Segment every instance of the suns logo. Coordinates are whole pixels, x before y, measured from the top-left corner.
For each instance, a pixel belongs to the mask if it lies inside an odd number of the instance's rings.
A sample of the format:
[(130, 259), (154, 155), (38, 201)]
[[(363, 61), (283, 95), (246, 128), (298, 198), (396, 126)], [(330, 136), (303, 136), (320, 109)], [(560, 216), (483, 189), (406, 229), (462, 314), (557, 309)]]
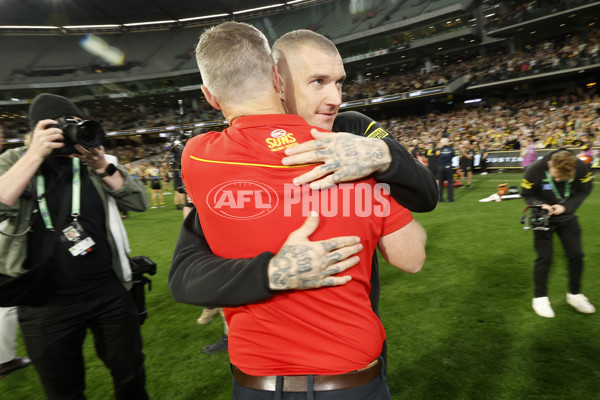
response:
[(296, 139), (293, 135), (293, 133), (285, 133), (285, 131), (283, 136), (274, 138), (266, 138), (265, 140), (269, 149), (273, 149), (280, 150), (287, 146), (298, 143)]
[(270, 134), (271, 137), (276, 138), (280, 138), (286, 135), (287, 132), (285, 130), (281, 129), (275, 129), (277, 130), (273, 130)]

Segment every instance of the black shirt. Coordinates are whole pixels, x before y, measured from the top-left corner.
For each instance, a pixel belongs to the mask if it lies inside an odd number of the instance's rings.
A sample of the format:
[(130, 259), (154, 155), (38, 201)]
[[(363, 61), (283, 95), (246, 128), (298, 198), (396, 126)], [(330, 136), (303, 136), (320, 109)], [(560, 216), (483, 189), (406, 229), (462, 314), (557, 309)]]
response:
[(40, 171), (45, 181), (45, 197), (52, 222), (55, 228), (54, 232), (47, 229), (40, 215), (36, 214), (32, 228), (28, 235), (28, 253), (24, 265), (28, 268), (39, 263), (47, 264), (47, 268), (52, 268), (53, 283), (57, 294), (74, 294), (83, 293), (104, 283), (115, 276), (112, 266), (112, 254), (107, 238), (105, 213), (102, 201), (84, 165), (81, 169), (81, 187), (80, 214), (78, 221), (84, 230), (95, 242), (91, 252), (82, 256), (72, 256), (66, 245), (61, 242), (62, 230), (73, 221), (72, 214), (72, 182), (73, 176), (72, 159), (64, 157), (49, 157), (42, 166)]
[(439, 167), (444, 168), (448, 168), (452, 167), (452, 161), (455, 154), (454, 150), (451, 146), (447, 145), (446, 145), (439, 149), (438, 163)]

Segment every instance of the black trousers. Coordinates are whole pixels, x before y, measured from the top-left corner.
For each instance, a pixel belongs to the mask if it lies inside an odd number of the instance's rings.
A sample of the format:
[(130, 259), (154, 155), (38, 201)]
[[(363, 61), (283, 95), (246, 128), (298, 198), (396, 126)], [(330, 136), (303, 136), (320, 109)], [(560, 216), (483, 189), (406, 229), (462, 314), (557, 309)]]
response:
[(92, 331), (97, 355), (111, 371), (116, 400), (129, 400), (148, 399), (145, 387), (145, 378), (144, 359), (138, 314), (131, 296), (116, 278), (84, 294), (57, 296), (41, 307), (19, 306), (18, 312), (26, 349), (40, 377), (47, 398), (51, 400), (76, 400), (84, 399), (85, 379), (85, 370), (82, 352), (82, 346), (88, 328)]
[(442, 167), (444, 166), (438, 168), (437, 176), (439, 188), (439, 200), (444, 201), (443, 195), (444, 181), (448, 181), (447, 190), (447, 196), (449, 201), (453, 201), (453, 167)]
[(553, 257), (553, 234), (556, 232), (560, 239), (568, 260), (569, 282), (569, 293), (576, 294), (580, 293), (581, 280), (583, 269), (583, 259), (584, 255), (581, 244), (581, 229), (576, 216), (575, 218), (559, 223), (554, 223), (551, 218), (550, 231), (544, 231), (538, 230), (534, 231), (534, 245), (537, 255), (534, 266), (534, 297), (543, 297), (547, 296), (547, 281)]
[(487, 163), (486, 159), (480, 159), (480, 165), (479, 163), (480, 171), (481, 173), (486, 172), (487, 172)]

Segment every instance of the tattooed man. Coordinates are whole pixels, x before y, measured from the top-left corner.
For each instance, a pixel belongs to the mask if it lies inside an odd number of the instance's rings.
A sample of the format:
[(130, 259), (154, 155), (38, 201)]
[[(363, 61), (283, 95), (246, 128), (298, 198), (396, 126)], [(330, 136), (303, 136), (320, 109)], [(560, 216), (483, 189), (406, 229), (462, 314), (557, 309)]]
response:
[[(264, 249), (277, 253), (268, 264), (268, 281), (257, 279), (252, 283), (278, 290), (322, 287), (317, 290), (286, 291), (268, 300), (224, 309), (229, 326), (229, 350), (234, 378), (233, 398), (254, 399), (279, 393), (277, 397), (286, 398), (296, 392), (320, 392), (319, 398), (367, 399), (390, 399), (380, 356), (386, 335), (369, 299), (372, 254), (377, 246), (390, 263), (408, 272), (417, 272), (423, 265), (425, 236), (421, 228), (420, 242), (409, 261), (401, 248), (405, 227), (413, 221), (409, 211), (392, 199), (385, 187), (368, 178), (319, 190), (290, 183), (296, 175), (306, 176), (314, 165), (282, 165), (285, 149), (311, 141), (311, 127), (301, 117), (287, 114), (280, 97), (281, 79), (274, 66), (266, 38), (251, 25), (226, 22), (201, 34), (196, 53), (203, 82), (202, 90), (209, 104), (222, 111), (231, 127), (222, 132), (212, 132), (188, 141), (182, 159), (182, 176), (212, 250), (222, 257), (249, 257)], [(327, 42), (308, 56), (324, 70), (317, 77), (324, 81), (343, 72), (343, 63), (334, 45)], [(380, 169), (385, 169), (390, 160), (378, 139), (367, 139), (374, 150), (366, 154), (355, 154), (355, 149), (346, 148), (360, 166), (363, 158), (376, 158)], [(198, 289), (190, 282), (171, 291), (176, 299), (192, 294)], [(340, 92), (341, 76), (324, 90)], [(325, 55), (337, 55), (332, 64), (322, 59)], [(330, 113), (318, 117), (333, 120), (336, 113)], [(312, 258), (319, 258), (323, 261), (315, 268)], [(327, 240), (343, 233), (349, 235)], [(310, 235), (314, 241), (303, 240)]]
[[(296, 184), (311, 182), (316, 188), (372, 175), (375, 180), (389, 185), (391, 194), (396, 201), (411, 211), (424, 212), (433, 210), (437, 204), (438, 190), (434, 175), (386, 132), (380, 124), (357, 112), (338, 113), (341, 102), (341, 83), (345, 77), (340, 55), (330, 41), (321, 35), (307, 30), (298, 30), (286, 34), (276, 41), (273, 47), (273, 53), (281, 78), (280, 95), (288, 113), (298, 113), (310, 124), (336, 133), (313, 133), (318, 139), (284, 149), (287, 156), (281, 160), (288, 165), (300, 165), (312, 162), (323, 163), (309, 172), (297, 177)], [(175, 251), (169, 278), (170, 287), (176, 301), (210, 307), (236, 306), (266, 300), (279, 293), (281, 289), (305, 289), (305, 282), (288, 281), (288, 288), (279, 288), (270, 272), (269, 266), (274, 256), (273, 252), (265, 251), (251, 258), (227, 259), (214, 255), (205, 238), (195, 209), (183, 224)], [(418, 249), (423, 232), (415, 220), (401, 230), (404, 234), (402, 246), (407, 264), (412, 262), (413, 249)], [(313, 257), (309, 258), (311, 268), (320, 269), (327, 266), (324, 253), (320, 253), (321, 244), (312, 242), (300, 231), (294, 236), (297, 244), (311, 247)], [(370, 296), (373, 309), (378, 314), (379, 278), (377, 256), (375, 252), (372, 257), (371, 290)], [(323, 279), (312, 282), (313, 287), (329, 286), (332, 282), (325, 273)], [(290, 268), (290, 274), (295, 273), (300, 266), (294, 263)], [(311, 57), (311, 52), (319, 55), (320, 64)], [(331, 65), (339, 66), (334, 72), (328, 71)], [(377, 143), (372, 138), (381, 139)]]

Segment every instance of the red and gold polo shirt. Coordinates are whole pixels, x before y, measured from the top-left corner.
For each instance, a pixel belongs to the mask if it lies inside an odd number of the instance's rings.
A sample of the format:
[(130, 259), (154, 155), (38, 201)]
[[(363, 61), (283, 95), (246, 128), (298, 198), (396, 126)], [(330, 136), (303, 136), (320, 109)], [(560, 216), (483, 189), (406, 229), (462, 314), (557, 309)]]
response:
[(182, 157), (182, 176), (188, 193), (196, 208), (208, 243), (216, 255), (227, 258), (248, 258), (265, 251), (278, 252), (290, 233), (301, 226), (312, 209), (320, 214), (320, 225), (310, 240), (315, 241), (341, 236), (360, 236), (363, 249), (358, 255), (361, 260), (359, 264), (342, 273), (352, 275), (352, 280), (346, 285), (308, 290), (284, 291), (263, 302), (224, 310), (229, 326), (229, 352), (232, 363), (246, 373), (259, 376), (272, 375), (337, 374), (363, 368), (380, 355), (385, 335), (382, 324), (373, 311), (369, 300), (371, 261), (380, 238), (403, 227), (413, 220), (410, 212), (395, 202), (384, 187), (370, 178), (343, 184), (321, 191), (313, 191), (306, 186), (293, 186), (292, 179), (312, 169), (317, 165), (284, 166), (280, 163), (286, 148), (312, 139), (311, 128), (301, 117), (293, 115), (257, 115), (237, 118), (224, 132), (212, 132), (189, 139)]

